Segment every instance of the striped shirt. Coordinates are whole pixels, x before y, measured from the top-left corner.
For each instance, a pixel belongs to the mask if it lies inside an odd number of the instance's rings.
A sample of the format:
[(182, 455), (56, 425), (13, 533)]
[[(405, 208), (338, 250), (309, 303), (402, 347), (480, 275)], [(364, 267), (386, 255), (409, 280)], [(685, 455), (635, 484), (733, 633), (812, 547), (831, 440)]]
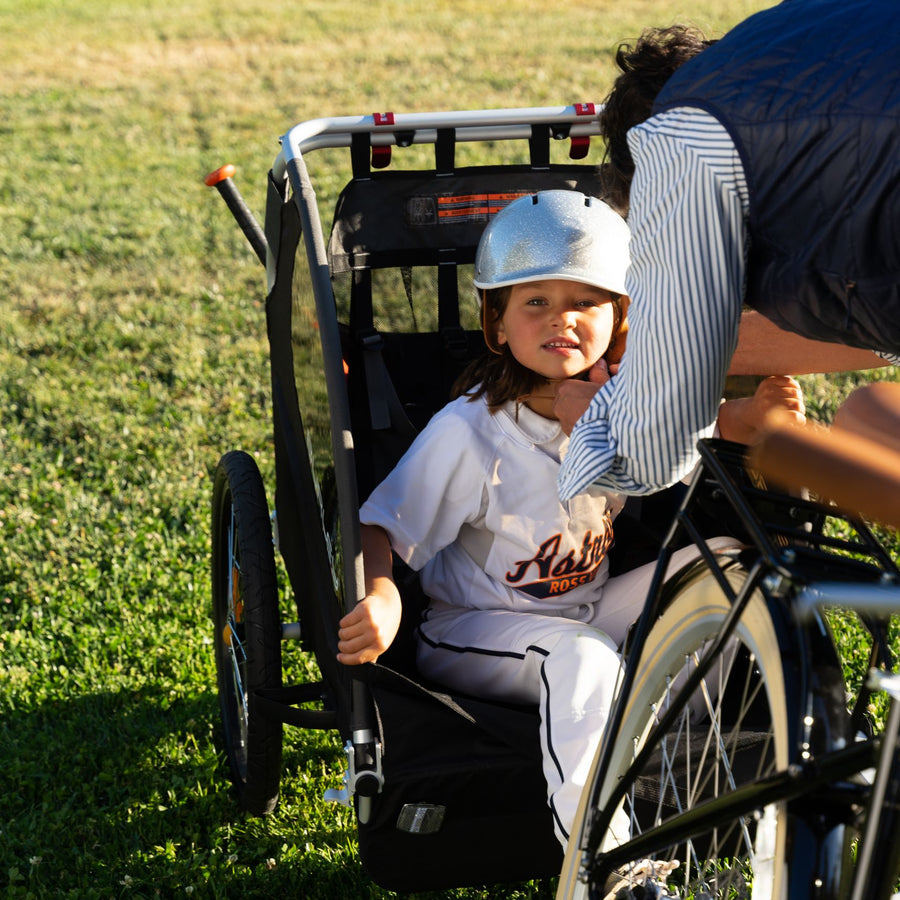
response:
[(712, 433), (729, 363), (736, 347), (743, 299), (747, 241), (748, 194), (743, 168), (734, 144), (723, 126), (707, 113), (698, 109), (677, 108), (658, 115), (629, 131), (628, 140), (636, 168), (630, 192), (631, 266), (625, 284), (630, 298), (628, 348), (618, 375), (600, 389), (574, 429), (559, 477), (560, 496), (565, 501), (594, 483), (607, 490), (638, 494), (652, 492), (681, 479), (696, 464), (696, 441)]

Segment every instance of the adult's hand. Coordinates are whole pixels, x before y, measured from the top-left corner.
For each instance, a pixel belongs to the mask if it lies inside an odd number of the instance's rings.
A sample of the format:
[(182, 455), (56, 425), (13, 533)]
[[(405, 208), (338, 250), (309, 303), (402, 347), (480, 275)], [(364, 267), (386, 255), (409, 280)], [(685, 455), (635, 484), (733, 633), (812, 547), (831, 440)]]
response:
[(718, 423), (720, 435), (725, 439), (747, 444), (755, 443), (765, 432), (770, 414), (774, 411), (778, 412), (782, 421), (801, 426), (805, 418), (805, 403), (799, 383), (791, 376), (769, 376), (762, 381), (753, 396), (728, 400), (719, 407)]
[(605, 360), (601, 359), (588, 371), (588, 380), (570, 379), (560, 382), (556, 385), (553, 412), (566, 434), (571, 434), (575, 424), (587, 409), (599, 388), (610, 380), (611, 375)]

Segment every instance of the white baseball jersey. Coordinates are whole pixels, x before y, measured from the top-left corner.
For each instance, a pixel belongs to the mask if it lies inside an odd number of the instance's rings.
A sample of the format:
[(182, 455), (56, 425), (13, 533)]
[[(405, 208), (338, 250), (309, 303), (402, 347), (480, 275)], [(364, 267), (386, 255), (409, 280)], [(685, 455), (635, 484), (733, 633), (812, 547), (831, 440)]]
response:
[(435, 602), (470, 608), (559, 613), (576, 609), (598, 601), (609, 572), (606, 553), (612, 541), (612, 519), (620, 510), (625, 499), (594, 487), (562, 503), (556, 490), (560, 459), (568, 440), (558, 424), (512, 401), (492, 415), (483, 397), (471, 402), (466, 396), (456, 399), (435, 415), (390, 475), (375, 490), (361, 509), (360, 522), (382, 527), (389, 535), (394, 551), (419, 574), (425, 594)]

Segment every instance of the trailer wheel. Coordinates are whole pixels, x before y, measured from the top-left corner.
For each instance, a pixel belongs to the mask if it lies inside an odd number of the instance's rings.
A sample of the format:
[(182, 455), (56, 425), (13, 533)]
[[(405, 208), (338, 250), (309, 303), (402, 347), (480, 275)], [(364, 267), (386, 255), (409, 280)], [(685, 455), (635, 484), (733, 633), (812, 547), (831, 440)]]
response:
[(254, 459), (242, 451), (232, 451), (221, 457), (215, 473), (212, 510), (212, 579), (215, 657), (217, 670), (217, 685), (227, 758), (241, 807), (253, 815), (265, 815), (273, 810), (278, 800), (281, 772), (283, 725), (256, 708), (255, 692), (282, 687), (281, 631), (272, 529), (263, 483)]

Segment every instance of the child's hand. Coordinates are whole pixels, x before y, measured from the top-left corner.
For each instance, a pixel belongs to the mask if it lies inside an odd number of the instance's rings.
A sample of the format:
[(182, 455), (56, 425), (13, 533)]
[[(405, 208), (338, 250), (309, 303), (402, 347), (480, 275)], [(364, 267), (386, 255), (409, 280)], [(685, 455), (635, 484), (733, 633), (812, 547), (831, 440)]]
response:
[(391, 644), (399, 628), (402, 608), (399, 594), (393, 584), (382, 584), (377, 592), (370, 594), (339, 622), (338, 661), (346, 665), (355, 665), (375, 661)]
[(728, 401), (721, 406), (719, 412), (719, 430), (722, 437), (737, 442), (749, 444), (758, 439), (766, 418), (772, 412), (777, 411), (782, 421), (800, 424), (805, 420), (805, 404), (800, 386), (794, 378), (787, 376), (771, 376), (762, 381), (752, 397)]

